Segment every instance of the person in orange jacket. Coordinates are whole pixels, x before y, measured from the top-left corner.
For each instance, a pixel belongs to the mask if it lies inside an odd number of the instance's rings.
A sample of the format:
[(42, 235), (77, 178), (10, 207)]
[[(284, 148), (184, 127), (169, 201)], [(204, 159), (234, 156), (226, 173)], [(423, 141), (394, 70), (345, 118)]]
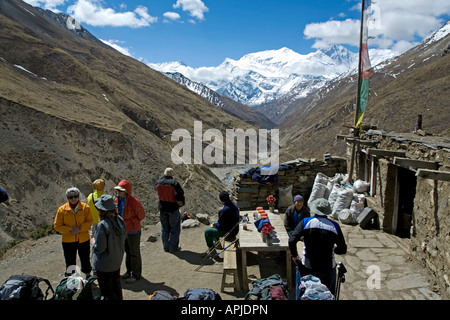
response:
[(125, 243), (125, 250), (126, 256), (125, 263), (127, 271), (121, 278), (126, 280), (127, 283), (133, 283), (141, 278), (142, 268), (142, 262), (140, 250), (141, 228), (141, 222), (145, 217), (145, 211), (142, 205), (138, 199), (132, 196), (131, 182), (123, 180), (113, 189), (117, 190), (118, 194), (116, 201), (118, 208), (118, 213), (124, 220), (126, 227), (128, 236)]
[(88, 279), (92, 270), (90, 259), (90, 239), (89, 230), (92, 224), (92, 215), (88, 205), (80, 201), (80, 190), (74, 187), (72, 187), (66, 190), (66, 195), (68, 202), (58, 208), (54, 222), (54, 229), (58, 232), (62, 234), (62, 244), (66, 267), (65, 275), (68, 276), (79, 269), (76, 266), (76, 259), (77, 251), (81, 264), (81, 270)]

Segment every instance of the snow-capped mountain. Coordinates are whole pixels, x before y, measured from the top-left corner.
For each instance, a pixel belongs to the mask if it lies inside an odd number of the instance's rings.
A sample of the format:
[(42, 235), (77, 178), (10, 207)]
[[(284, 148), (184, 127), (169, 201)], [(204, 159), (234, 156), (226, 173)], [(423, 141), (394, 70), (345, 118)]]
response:
[(333, 45), (325, 50), (320, 50), (304, 55), (295, 52), (288, 48), (282, 48), (278, 50), (270, 50), (248, 54), (237, 60), (226, 58), (223, 63), (216, 67), (210, 67), (192, 68), (181, 62), (172, 62), (148, 65), (161, 72), (177, 72), (196, 82), (202, 83), (215, 91), (241, 103), (251, 106), (262, 104), (274, 100), (288, 92), (294, 87), (311, 82), (325, 81), (333, 78), (357, 64), (357, 55), (338, 45)]
[[(269, 50), (247, 54), (238, 60), (226, 58), (223, 63), (216, 67), (210, 67), (192, 68), (181, 62), (171, 62), (156, 64), (147, 64), (152, 68), (164, 73), (171, 72), (177, 72), (194, 81), (205, 85), (211, 89), (236, 101), (249, 106), (254, 106), (263, 104), (273, 101), (297, 88), (297, 96), (304, 97), (312, 90), (323, 85), (328, 81), (335, 78), (343, 73), (356, 68), (358, 55), (339, 45), (331, 45), (327, 48), (303, 55), (285, 47), (278, 50)], [(382, 53), (378, 60), (392, 57), (391, 51)], [(377, 55), (377, 51), (372, 51)]]

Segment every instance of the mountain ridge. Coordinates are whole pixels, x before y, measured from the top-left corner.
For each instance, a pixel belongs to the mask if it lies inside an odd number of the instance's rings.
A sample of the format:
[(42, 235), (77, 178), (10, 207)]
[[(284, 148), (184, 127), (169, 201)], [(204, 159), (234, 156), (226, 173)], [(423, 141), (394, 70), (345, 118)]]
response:
[(194, 121), (201, 121), (204, 129), (213, 128), (220, 130), (255, 127), (227, 113), (181, 85), (132, 58), (123, 55), (112, 48), (84, 38), (41, 15), (40, 11), (19, 0), (0, 0), (0, 113), (0, 128), (2, 156), (0, 160), (0, 182), (10, 196), (9, 204), (0, 205), (0, 247), (11, 241), (28, 237), (31, 230), (51, 225), (58, 207), (66, 202), (65, 190), (72, 186), (79, 187), (83, 202), (92, 190), (91, 182), (102, 177), (106, 182), (106, 193), (114, 194), (113, 187), (122, 179), (130, 180), (134, 194), (142, 203), (147, 213), (146, 224), (158, 221), (157, 196), (154, 183), (163, 173), (166, 167), (174, 168), (176, 177), (185, 190), (187, 202), (183, 210), (194, 216), (199, 212), (215, 214), (220, 203), (216, 197), (223, 188), (221, 181), (204, 165), (174, 164), (170, 153), (176, 141), (171, 141), (171, 133), (180, 127), (193, 133)]
[[(210, 67), (192, 68), (181, 62), (168, 62), (157, 64), (147, 64), (152, 68), (161, 72), (178, 72), (195, 82), (199, 82), (217, 92), (243, 104), (253, 107), (272, 102), (281, 97), (297, 86), (307, 87), (310, 82), (316, 83), (320, 81), (325, 82), (334, 78), (351, 68), (357, 65), (357, 54), (350, 51), (343, 46), (332, 44), (327, 49), (322, 49), (303, 55), (285, 47), (275, 50), (269, 50), (247, 54), (236, 60), (227, 57), (218, 67)], [(392, 57), (392, 52), (383, 50), (371, 50), (379, 56), (378, 60), (385, 60), (385, 58)], [(276, 122), (276, 118), (271, 120)]]

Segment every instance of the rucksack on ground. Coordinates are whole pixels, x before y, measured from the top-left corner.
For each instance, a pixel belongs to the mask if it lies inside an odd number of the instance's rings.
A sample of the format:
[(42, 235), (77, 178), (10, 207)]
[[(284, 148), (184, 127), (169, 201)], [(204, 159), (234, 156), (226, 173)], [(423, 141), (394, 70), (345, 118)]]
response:
[(252, 283), (253, 288), (249, 291), (245, 297), (245, 300), (289, 300), (289, 294), (288, 287), (287, 283), (283, 281), (280, 275), (275, 274), (267, 278), (254, 280)]
[(56, 300), (101, 300), (101, 296), (94, 293), (93, 289), (94, 282), (98, 280), (97, 276), (93, 275), (88, 280), (84, 280), (81, 276), (70, 276), (62, 279), (56, 288), (54, 298)]
[(213, 290), (204, 288), (197, 288), (193, 289), (187, 289), (183, 296), (178, 299), (185, 300), (222, 300), (221, 296)]
[(170, 292), (162, 290), (159, 290), (154, 292), (149, 296), (148, 300), (175, 300), (178, 298), (170, 293)]
[[(0, 288), (0, 300), (49, 300), (53, 299), (54, 295), (54, 291), (49, 281), (49, 280), (35, 276), (31, 275), (14, 275), (9, 278)], [(42, 281), (47, 284), (47, 288), (44, 294), (39, 285)], [(52, 293), (52, 298), (47, 299), (50, 290)]]

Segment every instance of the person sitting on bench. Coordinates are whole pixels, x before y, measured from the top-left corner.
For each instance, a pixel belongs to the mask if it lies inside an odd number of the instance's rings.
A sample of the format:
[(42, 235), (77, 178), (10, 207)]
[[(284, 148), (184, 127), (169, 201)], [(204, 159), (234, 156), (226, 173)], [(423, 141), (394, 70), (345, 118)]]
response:
[(219, 193), (219, 198), (223, 205), (222, 209), (219, 212), (218, 217), (218, 221), (212, 224), (213, 226), (205, 230), (204, 234), (207, 246), (211, 250), (215, 250), (213, 248), (216, 241), (228, 233), (227, 240), (234, 239), (238, 233), (239, 229), (237, 225), (240, 219), (238, 207), (230, 200), (229, 193), (225, 191)]

